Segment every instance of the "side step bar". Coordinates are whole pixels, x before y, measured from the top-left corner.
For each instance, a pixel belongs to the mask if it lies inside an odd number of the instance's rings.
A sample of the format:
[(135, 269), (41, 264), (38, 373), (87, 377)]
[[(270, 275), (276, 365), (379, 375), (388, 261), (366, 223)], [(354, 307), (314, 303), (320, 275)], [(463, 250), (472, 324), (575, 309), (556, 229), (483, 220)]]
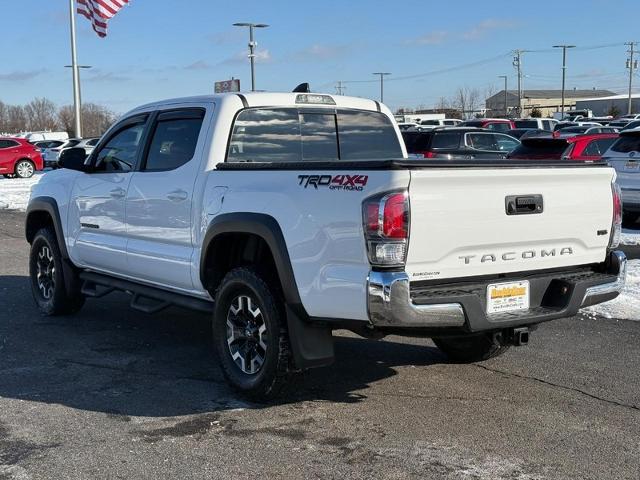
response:
[(146, 313), (152, 314), (174, 305), (197, 311), (209, 313), (213, 312), (213, 302), (172, 292), (157, 288), (92, 272), (81, 272), (80, 277), (83, 282), (81, 292), (85, 297), (100, 298), (116, 290), (123, 291), (132, 295), (131, 308)]

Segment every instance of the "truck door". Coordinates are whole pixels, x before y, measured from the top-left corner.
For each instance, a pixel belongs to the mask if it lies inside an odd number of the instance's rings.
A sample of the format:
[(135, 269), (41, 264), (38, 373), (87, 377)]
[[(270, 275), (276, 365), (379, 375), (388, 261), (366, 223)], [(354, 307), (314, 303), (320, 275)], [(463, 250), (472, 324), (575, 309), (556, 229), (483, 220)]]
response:
[(73, 241), (70, 254), (72, 258), (80, 264), (113, 273), (124, 273), (126, 269), (126, 249), (125, 200), (132, 174), (139, 156), (149, 115), (137, 115), (121, 122), (113, 128), (91, 157), (92, 168), (90, 172), (80, 174), (75, 182), (71, 196), (68, 224)]
[(126, 200), (126, 221), (128, 234), (127, 259), (130, 275), (147, 282), (190, 290), (194, 289), (191, 276), (193, 208), (192, 202), (195, 182), (200, 169), (200, 162), (205, 136), (200, 134), (205, 114), (205, 108), (182, 108), (159, 112), (152, 123), (148, 144), (138, 170), (133, 173)]

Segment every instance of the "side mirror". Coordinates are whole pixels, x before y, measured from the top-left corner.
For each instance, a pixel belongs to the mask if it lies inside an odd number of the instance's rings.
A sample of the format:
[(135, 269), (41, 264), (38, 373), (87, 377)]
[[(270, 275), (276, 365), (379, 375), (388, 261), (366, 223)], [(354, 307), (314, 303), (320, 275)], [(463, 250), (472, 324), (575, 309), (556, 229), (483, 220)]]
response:
[(60, 154), (58, 161), (58, 167), (85, 172), (89, 170), (88, 166), (85, 163), (87, 156), (87, 154), (84, 148), (79, 148), (76, 147), (72, 148), (64, 149)]

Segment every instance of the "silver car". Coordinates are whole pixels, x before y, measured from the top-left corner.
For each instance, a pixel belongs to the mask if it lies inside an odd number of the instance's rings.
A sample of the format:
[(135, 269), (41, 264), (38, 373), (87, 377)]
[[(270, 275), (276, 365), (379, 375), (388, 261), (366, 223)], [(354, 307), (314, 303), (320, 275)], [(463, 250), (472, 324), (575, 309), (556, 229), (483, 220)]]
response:
[(617, 177), (616, 181), (622, 191), (623, 213), (625, 222), (634, 223), (640, 218), (640, 129), (620, 131), (620, 137), (605, 153), (602, 158), (604, 160), (617, 171)]

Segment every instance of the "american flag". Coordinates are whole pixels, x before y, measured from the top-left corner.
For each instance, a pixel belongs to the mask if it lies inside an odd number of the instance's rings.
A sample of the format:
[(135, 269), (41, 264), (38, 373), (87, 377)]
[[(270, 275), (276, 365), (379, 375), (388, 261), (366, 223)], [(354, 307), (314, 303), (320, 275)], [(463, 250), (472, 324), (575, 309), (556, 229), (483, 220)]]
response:
[(119, 10), (129, 3), (129, 0), (78, 0), (78, 5), (77, 12), (85, 17), (92, 22), (93, 29), (99, 37), (105, 37), (107, 33), (107, 21), (109, 20), (117, 14)]

